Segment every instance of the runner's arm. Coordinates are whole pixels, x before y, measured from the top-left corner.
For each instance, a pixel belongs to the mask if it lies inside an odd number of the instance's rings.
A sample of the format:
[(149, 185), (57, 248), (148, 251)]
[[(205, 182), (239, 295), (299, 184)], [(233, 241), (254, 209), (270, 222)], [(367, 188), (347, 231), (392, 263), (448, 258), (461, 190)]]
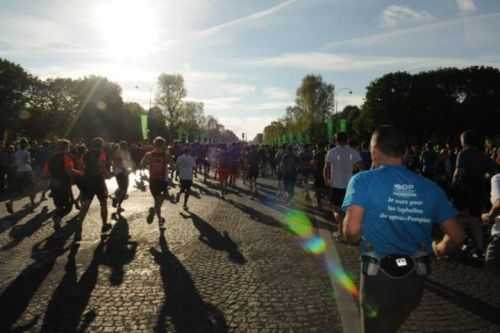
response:
[(325, 182), (325, 183), (328, 187), (330, 186), (331, 168), (331, 164), (330, 162), (326, 162), (323, 171), (323, 175)]
[(364, 208), (358, 205), (352, 205), (347, 208), (346, 213), (344, 220), (342, 234), (345, 240), (352, 243), (356, 243), (360, 241), (361, 237), (362, 226), (362, 222), (364, 215)]
[(495, 222), (496, 216), (497, 218), (500, 214), (500, 198), (498, 199), (497, 199), (492, 207), (488, 213), (484, 214), (483, 215), (482, 220), (491, 224), (492, 224)]
[(437, 257), (441, 256), (446, 255), (453, 252), (458, 249), (465, 239), (465, 235), (464, 231), (462, 227), (455, 218), (447, 220), (441, 224), (441, 228), (445, 234), (442, 240), (439, 243), (433, 242), (433, 252)]
[(146, 153), (140, 162), (140, 166), (141, 168), (145, 168), (148, 164), (149, 166), (150, 160), (150, 155), (151, 157), (150, 153)]

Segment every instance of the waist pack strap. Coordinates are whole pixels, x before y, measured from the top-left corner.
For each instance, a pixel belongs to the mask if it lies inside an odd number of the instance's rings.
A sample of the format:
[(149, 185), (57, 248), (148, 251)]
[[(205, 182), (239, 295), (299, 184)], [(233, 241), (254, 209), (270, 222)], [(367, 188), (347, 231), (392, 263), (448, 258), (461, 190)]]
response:
[(428, 256), (416, 256), (418, 257), (403, 255), (393, 255), (382, 257), (365, 255), (361, 256), (362, 262), (363, 273), (369, 276), (374, 276), (378, 275), (379, 271), (383, 271), (388, 276), (392, 278), (403, 278), (414, 272), (419, 276), (424, 276), (430, 274), (430, 261)]

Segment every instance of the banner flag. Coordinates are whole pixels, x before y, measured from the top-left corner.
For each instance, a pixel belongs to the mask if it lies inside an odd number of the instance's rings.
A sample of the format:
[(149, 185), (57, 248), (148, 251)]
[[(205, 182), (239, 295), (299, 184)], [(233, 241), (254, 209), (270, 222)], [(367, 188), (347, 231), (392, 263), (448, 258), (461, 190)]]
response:
[(148, 128), (148, 116), (145, 114), (141, 114), (140, 116), (141, 128), (143, 139), (144, 140), (148, 140), (149, 129)]

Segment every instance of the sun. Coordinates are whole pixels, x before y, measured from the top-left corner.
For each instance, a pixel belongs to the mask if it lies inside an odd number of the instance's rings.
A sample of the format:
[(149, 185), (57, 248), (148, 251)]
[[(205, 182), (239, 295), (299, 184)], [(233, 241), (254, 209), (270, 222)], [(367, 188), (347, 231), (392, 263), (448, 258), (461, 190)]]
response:
[(105, 52), (108, 56), (122, 58), (136, 58), (147, 54), (153, 51), (158, 42), (158, 31), (157, 18), (155, 12), (147, 5), (148, 1), (126, 0), (107, 2), (96, 7), (95, 16), (95, 22), (98, 30), (99, 38), (103, 41)]

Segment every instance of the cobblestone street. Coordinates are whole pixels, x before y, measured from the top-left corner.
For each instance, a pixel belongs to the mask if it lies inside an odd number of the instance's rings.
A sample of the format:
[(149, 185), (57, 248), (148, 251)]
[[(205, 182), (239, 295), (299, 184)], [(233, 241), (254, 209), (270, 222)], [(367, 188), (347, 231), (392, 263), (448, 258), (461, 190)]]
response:
[[(140, 191), (139, 179), (132, 179), (129, 198), (124, 204), (125, 212), (115, 217), (110, 235), (101, 240), (98, 202), (94, 201), (91, 211), (81, 226), (74, 218), (77, 212), (70, 213), (56, 232), (51, 218), (52, 206), (48, 201), (42, 202), (33, 213), (22, 209), (9, 217), (3, 204), (0, 209), (0, 301), (2, 308), (0, 332), (309, 332), (351, 332), (347, 327), (357, 326), (357, 315), (354, 300), (341, 296), (342, 291), (330, 278), (322, 257), (305, 253), (297, 236), (286, 229), (284, 214), (288, 208), (276, 203), (276, 181), (261, 180), (259, 200), (252, 200), (241, 183), (222, 199), (215, 183), (196, 183), (196, 195), (190, 199), (190, 211), (184, 211), (181, 204), (165, 203), (166, 230), (162, 233), (156, 220), (151, 225), (145, 221), (153, 201), (148, 191)], [(423, 303), (403, 327), (403, 332), (500, 332), (500, 281), (483, 273), (483, 269), (458, 260), (441, 260), (433, 264), (433, 272), (428, 281)], [(337, 253), (350, 276), (357, 282), (359, 271), (357, 247), (338, 243), (328, 250)], [(328, 237), (332, 229), (327, 213), (308, 208), (307, 212), (320, 234)], [(110, 180), (111, 191), (115, 180)]]
[(157, 221), (148, 225), (146, 218), (152, 199), (149, 193), (132, 188), (121, 218), (116, 219), (110, 236), (101, 241), (98, 203), (95, 199), (91, 210), (82, 226), (72, 219), (76, 213), (69, 214), (60, 231), (55, 232), (50, 213), (53, 207), (46, 200), (32, 213), (21, 211), (9, 217), (2, 206), (0, 228), (1, 294), (2, 314), (1, 331), (88, 332), (222, 332), (229, 331), (252, 332), (308, 332), (341, 331), (340, 324), (330, 282), (321, 260), (305, 253), (294, 236), (281, 227), (280, 213), (241, 194), (229, 194), (224, 201), (218, 197), (219, 191), (211, 187), (198, 187), (197, 192), (202, 194), (191, 198), (189, 212), (182, 211), (182, 206), (166, 202), (163, 210), (167, 220), (165, 233), (160, 232)]

